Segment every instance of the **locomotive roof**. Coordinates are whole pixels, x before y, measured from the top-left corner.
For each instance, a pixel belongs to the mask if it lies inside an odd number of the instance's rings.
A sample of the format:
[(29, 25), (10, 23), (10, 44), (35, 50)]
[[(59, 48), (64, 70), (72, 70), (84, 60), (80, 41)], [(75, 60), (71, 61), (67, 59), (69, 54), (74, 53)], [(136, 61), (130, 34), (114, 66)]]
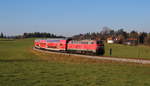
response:
[(86, 39), (84, 40), (71, 40), (74, 41), (97, 41), (95, 40)]

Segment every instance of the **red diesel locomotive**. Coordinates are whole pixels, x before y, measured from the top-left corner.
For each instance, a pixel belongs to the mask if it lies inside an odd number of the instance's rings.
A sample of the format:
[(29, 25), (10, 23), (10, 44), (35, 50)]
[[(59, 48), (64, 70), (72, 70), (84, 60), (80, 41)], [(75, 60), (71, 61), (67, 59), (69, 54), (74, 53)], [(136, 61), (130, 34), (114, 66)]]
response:
[(89, 54), (93, 54), (102, 55), (104, 54), (104, 45), (102, 41), (98, 40), (79, 40), (63, 39), (38, 39), (34, 41), (34, 46), (37, 48), (45, 49), (47, 50), (58, 51), (62, 52), (75, 53)]

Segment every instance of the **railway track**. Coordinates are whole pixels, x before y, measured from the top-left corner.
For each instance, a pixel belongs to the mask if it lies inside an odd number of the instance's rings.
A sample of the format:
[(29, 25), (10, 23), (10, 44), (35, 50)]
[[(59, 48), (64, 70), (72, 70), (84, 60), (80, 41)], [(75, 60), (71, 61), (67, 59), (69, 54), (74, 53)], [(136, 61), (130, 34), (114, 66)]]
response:
[(111, 61), (124, 62), (134, 63), (143, 64), (150, 64), (150, 60), (136, 59), (120, 58), (114, 57), (97, 56), (85, 55), (73, 54), (67, 53), (57, 52), (45, 50), (38, 49), (34, 47), (33, 46), (33, 50), (34, 50), (47, 53), (52, 53), (59, 54), (57, 53), (62, 54), (70, 55), (77, 56), (85, 58), (95, 59), (100, 60), (107, 60)]

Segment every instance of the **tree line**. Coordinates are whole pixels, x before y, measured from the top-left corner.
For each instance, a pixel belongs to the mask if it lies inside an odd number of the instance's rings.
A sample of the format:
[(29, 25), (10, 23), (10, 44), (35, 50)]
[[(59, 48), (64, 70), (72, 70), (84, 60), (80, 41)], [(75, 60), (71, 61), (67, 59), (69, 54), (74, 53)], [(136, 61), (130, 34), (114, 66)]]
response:
[(39, 32), (27, 33), (23, 33), (22, 35), (8, 36), (4, 36), (4, 35), (1, 31), (0, 38), (8, 38), (15, 39), (28, 38), (66, 38), (63, 36), (59, 36), (52, 33), (43, 32)]
[(92, 32), (81, 34), (75, 35), (74, 34), (73, 39), (79, 39), (77, 40), (84, 39), (90, 39), (101, 40), (105, 41), (109, 38), (111, 38), (109, 37), (116, 39), (114, 38), (120, 39), (116, 42), (121, 44), (123, 43), (130, 39), (131, 40), (136, 40), (137, 42), (137, 44), (141, 44), (150, 45), (150, 33), (144, 32), (138, 32), (134, 30), (133, 30), (130, 32), (128, 32), (123, 29), (114, 30), (108, 27), (103, 27), (103, 29), (99, 32)]
[[(128, 32), (123, 29), (114, 30), (108, 27), (103, 27), (103, 29), (99, 32), (91, 32), (82, 34), (78, 34), (71, 37), (71, 38), (76, 40), (89, 39), (101, 40), (105, 41), (109, 38), (112, 37), (110, 38), (115, 38), (120, 39), (116, 42), (121, 44), (127, 41), (129, 39), (137, 39), (137, 43), (139, 44), (150, 45), (150, 33), (146, 32), (138, 32), (134, 30), (133, 30), (129, 32)], [(42, 32), (36, 32), (28, 33), (24, 33), (21, 35), (12, 36), (8, 36), (4, 35), (1, 31), (0, 36), (0, 38), (12, 38), (16, 39), (25, 38), (65, 38), (65, 36), (59, 36), (52, 33)]]
[(25, 38), (64, 38), (64, 36), (58, 36), (52, 33), (42, 32), (35, 32), (33, 33), (24, 33), (23, 36)]

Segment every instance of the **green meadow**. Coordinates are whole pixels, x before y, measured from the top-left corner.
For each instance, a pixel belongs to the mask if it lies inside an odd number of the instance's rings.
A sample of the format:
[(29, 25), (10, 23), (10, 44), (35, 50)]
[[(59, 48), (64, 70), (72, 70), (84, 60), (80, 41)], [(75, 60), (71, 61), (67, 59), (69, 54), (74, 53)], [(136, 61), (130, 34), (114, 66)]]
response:
[[(95, 60), (87, 59), (79, 57), (57, 54), (51, 54), (43, 53), (35, 51), (32, 50), (33, 44), (33, 40), (35, 39), (23, 39), (19, 40), (0, 40), (0, 86), (150, 86), (150, 65), (146, 65), (129, 63), (122, 63), (109, 61)], [(137, 50), (140, 50), (140, 54), (139, 58), (146, 58), (148, 59), (150, 55), (149, 54), (150, 50), (149, 47), (142, 46), (136, 47), (138, 46), (132, 46), (118, 45), (115, 44), (111, 45), (106, 45), (105, 50), (106, 48), (106, 52), (105, 56), (109, 56), (109, 50), (110, 46), (113, 50), (112, 56), (132, 58), (137, 58)]]
[(150, 47), (148, 46), (141, 45), (137, 46), (132, 46), (117, 44), (105, 44), (105, 49), (106, 53), (105, 51), (105, 56), (110, 56), (110, 48), (112, 48), (112, 56), (116, 57), (120, 57), (123, 58), (121, 57), (128, 58), (139, 58), (150, 59)]

